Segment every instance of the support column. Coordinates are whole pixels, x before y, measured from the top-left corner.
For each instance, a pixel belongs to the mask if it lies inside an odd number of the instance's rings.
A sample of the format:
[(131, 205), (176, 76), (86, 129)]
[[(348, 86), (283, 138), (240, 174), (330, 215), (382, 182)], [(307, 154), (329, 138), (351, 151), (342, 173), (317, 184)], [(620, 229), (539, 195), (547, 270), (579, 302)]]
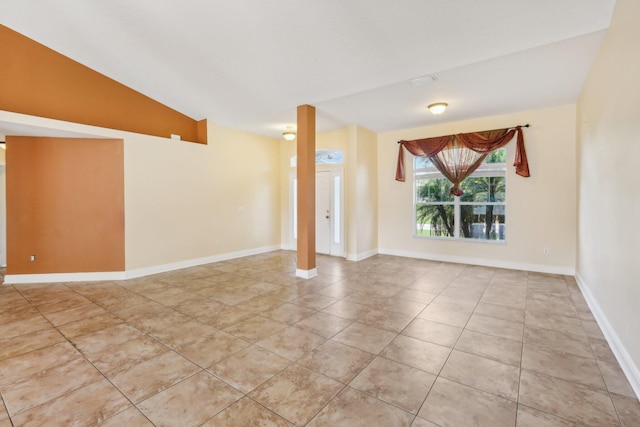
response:
[(297, 229), (297, 265), (296, 276), (307, 279), (317, 276), (316, 262), (315, 209), (315, 137), (316, 131), (315, 118), (315, 107), (308, 105), (297, 106), (297, 216), (298, 220)]

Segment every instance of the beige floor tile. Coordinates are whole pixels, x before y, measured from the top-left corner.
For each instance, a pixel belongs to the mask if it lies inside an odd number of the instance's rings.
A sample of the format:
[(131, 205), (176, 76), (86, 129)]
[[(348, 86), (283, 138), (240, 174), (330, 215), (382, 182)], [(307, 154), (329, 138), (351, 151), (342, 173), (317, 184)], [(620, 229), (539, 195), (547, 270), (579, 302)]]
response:
[(411, 425), (411, 427), (439, 427), (439, 426), (427, 420), (423, 419), (419, 417), (416, 417)]
[(525, 310), (483, 302), (479, 302), (473, 313), (486, 316), (514, 322), (524, 323), (525, 315)]
[(183, 314), (194, 317), (198, 317), (205, 314), (218, 312), (228, 307), (229, 306), (209, 298), (203, 298), (196, 295), (196, 299), (192, 299), (184, 302), (174, 307), (175, 310)]
[(471, 313), (467, 313), (460, 311), (445, 308), (441, 305), (438, 305), (434, 302), (422, 311), (418, 316), (418, 318), (432, 321), (463, 328), (471, 316)]
[(269, 310), (273, 309), (281, 305), (282, 301), (262, 295), (258, 296), (255, 296), (252, 298), (241, 303), (235, 305), (235, 307), (248, 311), (256, 313), (262, 313)]
[(527, 298), (526, 303), (526, 308), (528, 311), (532, 311), (574, 318), (579, 318), (577, 311), (571, 298), (547, 298), (543, 299)]
[(107, 313), (107, 311), (98, 305), (89, 302), (89, 303), (73, 307), (65, 310), (53, 312), (45, 315), (46, 318), (54, 325), (59, 325), (68, 323)]
[[(5, 301), (0, 299), (0, 313), (3, 313), (0, 317), (0, 325), (5, 325), (24, 320), (43, 317), (37, 308), (25, 301), (19, 302), (14, 305), (9, 304)], [(2, 298), (1, 294), (0, 298)]]
[(91, 303), (91, 301), (75, 292), (68, 290), (70, 291), (64, 293), (64, 296), (50, 299), (52, 300), (46, 299), (35, 303), (39, 311), (45, 314), (56, 312)]
[(27, 427), (36, 427), (52, 425), (68, 426), (73, 425), (94, 425), (118, 413), (130, 406), (130, 402), (110, 383), (105, 378), (64, 395), (18, 414), (13, 420), (15, 425)]
[(2, 325), (2, 338), (6, 339), (38, 331), (51, 329), (51, 324), (41, 315), (30, 315), (27, 318), (8, 323)]
[(258, 346), (252, 346), (210, 367), (208, 370), (227, 383), (244, 393), (248, 393), (287, 367), (292, 362), (280, 356)]
[(457, 350), (453, 350), (441, 372), (440, 376), (513, 401), (517, 401), (520, 369), (517, 367), (467, 353)]
[(572, 382), (523, 369), (521, 373), (519, 400), (521, 404), (567, 419), (590, 426), (606, 427), (618, 425), (617, 417), (611, 400), (607, 392), (594, 389), (579, 383)]
[(584, 328), (586, 335), (591, 339), (606, 339), (603, 334), (597, 322), (590, 320), (582, 320), (582, 324)]
[(255, 316), (255, 314), (251, 312), (233, 307), (226, 306), (219, 311), (211, 312), (204, 312), (199, 314), (198, 319), (200, 321), (218, 329), (224, 329), (242, 322)]
[(448, 347), (453, 347), (455, 344), (462, 331), (462, 328), (422, 319), (415, 319), (401, 334)]
[(78, 336), (94, 332), (112, 326), (122, 323), (122, 319), (110, 313), (103, 313), (84, 319), (58, 326), (58, 330), (68, 338), (71, 339)]
[(337, 382), (303, 367), (294, 364), (272, 378), (252, 392), (249, 396), (258, 402), (296, 425), (304, 425), (311, 419), (343, 388), (343, 384)]
[(310, 427), (331, 427), (338, 426), (361, 427), (382, 426), (407, 427), (411, 425), (413, 415), (398, 408), (383, 402), (375, 398), (350, 387), (346, 387), (307, 425)]
[(119, 324), (101, 330), (96, 332), (72, 338), (71, 341), (78, 349), (84, 353), (93, 353), (98, 352), (108, 347), (111, 347), (136, 338), (141, 338), (145, 335), (141, 331), (127, 324)]
[(296, 325), (310, 330), (315, 333), (326, 338), (332, 337), (333, 336), (344, 329), (353, 322), (350, 320), (346, 319), (320, 312), (319, 312), (299, 321)]
[(252, 293), (237, 289), (227, 288), (225, 289), (216, 291), (216, 292), (210, 295), (210, 297), (220, 302), (225, 304), (234, 306), (255, 297), (256, 295)]
[(255, 316), (253, 317), (224, 329), (224, 331), (229, 333), (239, 338), (255, 343), (286, 328), (289, 325), (260, 316)]
[(544, 313), (532, 311), (527, 311), (525, 315), (525, 325), (541, 328), (550, 329), (575, 335), (586, 335), (580, 319)]
[(439, 374), (451, 352), (450, 348), (402, 335), (398, 335), (379, 355), (383, 357), (433, 374)]
[(515, 425), (517, 406), (515, 402), (456, 383), (443, 378), (439, 377), (433, 386), (418, 414), (422, 418), (443, 426), (511, 427)]
[(355, 320), (359, 318), (371, 310), (370, 306), (342, 300), (332, 304), (329, 306), (322, 309), (322, 312), (347, 319)]
[(314, 310), (304, 307), (289, 303), (280, 304), (279, 306), (263, 313), (262, 315), (276, 321), (291, 325), (300, 321), (314, 314)]
[(74, 359), (82, 357), (81, 353), (76, 350), (72, 345), (65, 341), (56, 344), (0, 361), (0, 386), (9, 384), (21, 378), (29, 376), (53, 367), (65, 364)]
[(622, 396), (615, 394), (611, 394), (612, 401), (619, 416), (622, 427), (632, 427), (637, 426), (640, 419), (640, 403), (637, 398)]
[(522, 343), (517, 341), (473, 331), (465, 329), (456, 344), (455, 348), (462, 351), (487, 358), (518, 367), (520, 368), (522, 351)]
[(113, 308), (109, 311), (127, 322), (136, 320), (146, 315), (150, 315), (155, 312), (160, 311), (167, 308), (154, 301), (146, 300), (147, 302), (140, 304), (132, 305), (134, 306), (116, 307)]
[(128, 320), (128, 323), (145, 332), (148, 333), (158, 332), (164, 329), (175, 326), (176, 324), (183, 323), (191, 319), (191, 318), (172, 309), (164, 307), (163, 309)]
[(201, 372), (159, 393), (137, 405), (140, 410), (157, 426), (175, 426), (188, 427), (200, 425), (241, 398), (242, 394), (220, 380), (205, 372)]
[(473, 314), (469, 320), (466, 326), (467, 329), (487, 334), (501, 337), (518, 341), (523, 341), (524, 325), (518, 322), (513, 322), (486, 316), (475, 314)]
[(240, 426), (247, 427), (291, 427), (295, 426), (283, 418), (247, 397), (244, 397), (218, 414), (202, 425), (203, 427), (207, 426), (214, 427), (236, 427)]
[(359, 290), (353, 294), (343, 300), (350, 302), (353, 302), (374, 307), (382, 307), (387, 300), (385, 297), (371, 293), (371, 292)]
[(378, 307), (368, 312), (358, 320), (359, 322), (382, 329), (398, 333), (402, 331), (413, 319), (413, 317), (385, 310), (385, 309)]
[(188, 343), (178, 346), (174, 350), (198, 365), (204, 368), (208, 367), (250, 346), (250, 343), (225, 332), (220, 331), (211, 335), (205, 336)]
[(324, 295), (314, 293), (305, 295), (293, 301), (294, 304), (303, 306), (312, 309), (317, 310), (321, 310), (325, 308), (338, 301), (336, 298), (329, 297)]
[(602, 361), (598, 361), (598, 365), (603, 376), (607, 388), (609, 392), (630, 397), (635, 397), (635, 394), (624, 373), (616, 361), (616, 363), (610, 363)]
[(601, 373), (597, 363), (594, 358), (586, 358), (542, 347), (525, 344), (523, 348), (522, 364), (522, 368), (571, 381), (577, 382), (598, 389), (607, 390)]
[(103, 423), (99, 424), (100, 427), (121, 427), (125, 426), (130, 427), (154, 427), (152, 423), (135, 407), (131, 407), (105, 420)]
[(583, 357), (593, 358), (593, 351), (587, 337), (583, 335), (576, 335), (554, 330), (534, 327), (525, 325), (524, 342), (527, 344), (545, 347)]
[(327, 340), (325, 338), (315, 334), (301, 327), (291, 326), (258, 342), (257, 345), (262, 347), (290, 360), (295, 361)]
[(434, 293), (424, 292), (419, 290), (411, 289), (405, 289), (396, 294), (396, 298), (401, 298), (420, 303), (425, 305), (431, 303), (435, 298), (438, 295)]
[(350, 386), (367, 393), (407, 411), (416, 414), (437, 376), (384, 358), (377, 357), (357, 376), (349, 384)]
[(36, 350), (64, 341), (66, 339), (54, 328), (43, 329), (43, 330), (0, 340), (0, 360), (2, 360)]
[(99, 371), (83, 358), (78, 358), (30, 376), (22, 378), (10, 384), (0, 387), (0, 391), (10, 414), (14, 416), (19, 413), (69, 392), (98, 381), (103, 378)]
[(377, 354), (385, 348), (398, 334), (360, 323), (356, 322), (343, 330), (331, 339), (342, 343), (365, 351), (373, 354)]
[(127, 370), (144, 361), (150, 359), (168, 351), (169, 348), (158, 342), (148, 337), (145, 336), (107, 347), (96, 352), (89, 353), (85, 353), (85, 357), (95, 365), (101, 372), (110, 377), (112, 377), (123, 371)]
[(335, 380), (346, 384), (358, 374), (374, 357), (372, 354), (340, 343), (330, 339), (297, 361), (298, 364), (323, 374)]
[(533, 409), (523, 405), (519, 405), (518, 410), (516, 427), (578, 427), (575, 423), (544, 412)]
[(126, 370), (122, 371), (110, 379), (118, 388), (122, 393), (135, 403), (147, 398), (198, 372), (200, 368), (174, 352), (168, 351), (156, 357), (144, 361)]
[(397, 296), (395, 296), (388, 299), (382, 304), (377, 307), (381, 308), (381, 309), (395, 313), (401, 314), (407, 316), (414, 317), (427, 307), (426, 304), (408, 300)]
[(609, 345), (606, 340), (590, 339), (589, 342), (595, 356), (598, 361), (602, 361), (610, 363), (618, 363), (618, 362)]
[(156, 332), (151, 332), (149, 335), (168, 346), (174, 348), (187, 343), (192, 342), (199, 338), (214, 334), (219, 331), (213, 327), (193, 319), (185, 322), (175, 324)]

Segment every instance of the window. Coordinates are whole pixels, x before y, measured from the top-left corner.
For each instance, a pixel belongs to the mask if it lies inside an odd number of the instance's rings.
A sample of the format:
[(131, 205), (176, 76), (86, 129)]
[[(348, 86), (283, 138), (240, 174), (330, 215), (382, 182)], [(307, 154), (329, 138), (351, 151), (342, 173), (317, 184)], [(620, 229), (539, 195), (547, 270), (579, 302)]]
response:
[(475, 172), (462, 182), (460, 187), (465, 193), (459, 197), (448, 194), (452, 185), (435, 167), (428, 158), (414, 157), (414, 180), (415, 196), (414, 200), (416, 229), (414, 234), (418, 237), (429, 237), (453, 239), (471, 239), (487, 241), (505, 241), (506, 231), (505, 227), (506, 211), (506, 151), (503, 147), (489, 154), (483, 163)]

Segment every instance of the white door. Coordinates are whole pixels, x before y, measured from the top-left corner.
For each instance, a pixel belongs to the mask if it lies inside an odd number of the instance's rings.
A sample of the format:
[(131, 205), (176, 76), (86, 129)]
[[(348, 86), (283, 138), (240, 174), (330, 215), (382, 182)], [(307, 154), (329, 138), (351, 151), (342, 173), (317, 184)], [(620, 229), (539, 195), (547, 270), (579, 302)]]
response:
[[(344, 256), (343, 231), (343, 222), (342, 170), (338, 168), (316, 172), (316, 253), (338, 256)], [(290, 176), (290, 189), (291, 193), (290, 202), (291, 234), (292, 238), (291, 247), (295, 248), (297, 244), (297, 180), (294, 172)]]

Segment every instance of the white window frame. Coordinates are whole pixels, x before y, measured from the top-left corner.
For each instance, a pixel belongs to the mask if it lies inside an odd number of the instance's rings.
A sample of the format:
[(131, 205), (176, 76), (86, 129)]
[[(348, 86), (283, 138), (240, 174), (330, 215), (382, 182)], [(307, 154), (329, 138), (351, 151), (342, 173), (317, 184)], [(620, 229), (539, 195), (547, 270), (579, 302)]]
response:
[[(508, 221), (507, 208), (507, 200), (508, 200), (506, 188), (504, 201), (498, 202), (461, 202), (460, 196), (453, 196), (453, 201), (429, 202), (422, 202), (418, 201), (417, 184), (419, 180), (430, 179), (446, 179), (438, 169), (432, 166), (425, 168), (416, 168), (418, 157), (415, 157), (413, 165), (414, 169), (413, 190), (413, 237), (427, 239), (445, 240), (449, 241), (453, 240), (469, 242), (475, 242), (497, 244), (505, 244), (508, 239), (496, 240), (460, 237), (461, 206), (485, 206), (489, 205), (498, 206), (503, 206), (505, 218), (505, 229)], [(454, 236), (440, 236), (418, 235), (418, 228), (417, 209), (419, 205), (453, 205), (454, 209)], [(496, 176), (505, 178), (505, 188), (507, 174), (506, 163), (483, 163), (468, 177), (489, 177)], [(506, 147), (499, 150), (505, 150), (506, 155)]]

